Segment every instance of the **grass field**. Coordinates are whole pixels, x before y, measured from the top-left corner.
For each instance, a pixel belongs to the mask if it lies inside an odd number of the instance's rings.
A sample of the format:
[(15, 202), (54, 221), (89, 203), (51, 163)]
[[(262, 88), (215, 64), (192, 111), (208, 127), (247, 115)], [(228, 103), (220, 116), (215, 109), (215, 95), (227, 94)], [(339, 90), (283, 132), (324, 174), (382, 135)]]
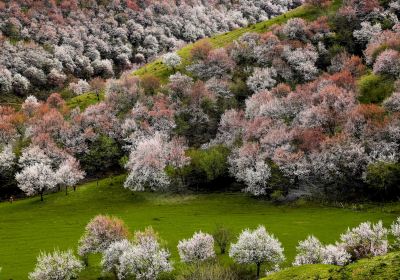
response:
[[(174, 262), (179, 262), (176, 247), (178, 240), (192, 235), (194, 231), (201, 230), (209, 232), (213, 230), (216, 224), (223, 224), (231, 228), (236, 234), (246, 227), (255, 227), (260, 224), (264, 224), (270, 232), (274, 233), (284, 245), (289, 264), (293, 259), (297, 242), (310, 234), (314, 234), (324, 242), (334, 242), (348, 226), (354, 226), (365, 220), (375, 221), (382, 219), (387, 227), (399, 214), (399, 205), (385, 206), (384, 211), (379, 207), (370, 207), (362, 211), (305, 204), (277, 206), (265, 201), (254, 199), (239, 193), (184, 195), (169, 195), (150, 193), (132, 193), (122, 188), (123, 176), (101, 180), (98, 187), (95, 182), (85, 184), (67, 196), (62, 192), (46, 196), (43, 203), (36, 197), (12, 203), (0, 203), (0, 265), (3, 269), (0, 275), (0, 279), (27, 279), (27, 274), (33, 269), (36, 257), (41, 250), (49, 251), (56, 247), (63, 249), (71, 248), (76, 249), (77, 242), (82, 233), (87, 222), (96, 214), (106, 214), (115, 215), (123, 219), (132, 231), (143, 229), (151, 224), (168, 243)], [(100, 275), (99, 258), (95, 256), (90, 259), (90, 268), (83, 273), (80, 279), (97, 279)]]

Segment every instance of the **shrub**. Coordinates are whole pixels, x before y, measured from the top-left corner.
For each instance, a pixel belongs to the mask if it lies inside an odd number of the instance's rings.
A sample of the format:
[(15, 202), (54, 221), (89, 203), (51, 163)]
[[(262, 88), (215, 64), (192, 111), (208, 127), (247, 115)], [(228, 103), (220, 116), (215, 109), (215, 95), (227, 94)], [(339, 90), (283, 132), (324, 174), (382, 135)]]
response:
[(214, 239), (216, 244), (219, 246), (221, 254), (225, 254), (226, 249), (232, 237), (232, 232), (227, 228), (222, 225), (218, 225), (214, 231), (213, 234)]
[(388, 249), (388, 242), (387, 238), (388, 230), (384, 228), (381, 221), (376, 224), (371, 224), (370, 222), (366, 222), (362, 223), (357, 227), (347, 230), (347, 232), (341, 235), (340, 239), (342, 243), (341, 244), (346, 251), (351, 254), (353, 260), (359, 259), (365, 257), (377, 256), (386, 254)]
[(297, 247), (296, 246), (297, 254), (293, 263), (295, 266), (307, 264), (316, 264), (321, 263), (323, 258), (322, 255), (322, 250), (323, 246), (319, 240), (318, 239), (311, 235), (312, 236), (308, 236), (306, 240), (302, 241), (300, 241)]
[(391, 233), (395, 238), (395, 244), (394, 242), (395, 247), (399, 248), (400, 246), (400, 216), (399, 218), (398, 216), (397, 221), (393, 222), (391, 226)]
[(62, 280), (76, 279), (83, 268), (82, 264), (73, 254), (71, 250), (64, 252), (58, 250), (54, 250), (54, 252), (49, 254), (45, 253), (41, 253), (38, 257), (36, 266), (34, 271), (29, 274), (29, 280), (45, 280), (64, 279)]

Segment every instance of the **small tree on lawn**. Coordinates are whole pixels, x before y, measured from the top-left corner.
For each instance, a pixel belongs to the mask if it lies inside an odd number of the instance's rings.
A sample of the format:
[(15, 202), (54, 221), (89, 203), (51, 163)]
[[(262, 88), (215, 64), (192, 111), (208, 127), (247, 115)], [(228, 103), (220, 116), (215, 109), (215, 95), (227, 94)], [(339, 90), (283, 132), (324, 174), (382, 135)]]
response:
[(79, 241), (78, 250), (79, 255), (84, 257), (87, 265), (87, 257), (89, 253), (102, 253), (114, 242), (123, 240), (129, 238), (129, 231), (123, 221), (115, 217), (106, 216), (98, 215), (91, 220), (86, 226), (84, 234)]
[(214, 243), (214, 238), (209, 234), (200, 232), (194, 233), (193, 238), (180, 240), (177, 247), (178, 247), (179, 254), (182, 262), (199, 264), (201, 262), (211, 259), (215, 258)]
[(62, 162), (56, 173), (56, 177), (59, 185), (65, 186), (65, 190), (66, 196), (68, 193), (68, 186), (73, 187), (74, 191), (75, 191), (77, 183), (84, 178), (85, 174), (85, 172), (81, 170), (80, 169), (79, 163), (75, 158), (71, 157), (63, 162)]
[(252, 231), (247, 229), (242, 232), (239, 237), (237, 243), (231, 245), (229, 256), (234, 259), (237, 263), (244, 264), (256, 264), (257, 268), (257, 278), (259, 278), (261, 265), (265, 263), (270, 266), (276, 266), (285, 260), (283, 252), (284, 250), (279, 240), (267, 232), (264, 226), (259, 226), (256, 230)]
[(54, 252), (49, 254), (41, 252), (37, 259), (37, 263), (34, 271), (29, 274), (29, 280), (51, 280), (60, 279), (64, 280), (75, 279), (79, 276), (79, 272), (83, 269), (83, 265), (73, 254), (71, 250), (63, 252), (58, 250), (54, 250)]
[(54, 171), (52, 170), (50, 166), (42, 163), (35, 163), (35, 164), (24, 167), (21, 172), (17, 173), (15, 177), (18, 183), (18, 187), (29, 196), (34, 196), (32, 195), (40, 194), (41, 197), (41, 201), (43, 201), (43, 196), (44, 192), (52, 189), (56, 187), (57, 183)]

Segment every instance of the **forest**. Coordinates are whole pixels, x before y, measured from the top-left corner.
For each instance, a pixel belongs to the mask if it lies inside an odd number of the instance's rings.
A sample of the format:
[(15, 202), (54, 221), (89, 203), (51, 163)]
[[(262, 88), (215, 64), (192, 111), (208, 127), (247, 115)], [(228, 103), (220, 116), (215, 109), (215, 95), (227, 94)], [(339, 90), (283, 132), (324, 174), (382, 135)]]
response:
[[(74, 230), (69, 234), (56, 222), (69, 243), (46, 243), (46, 252), (34, 251), (38, 264), (33, 268), (34, 259), (26, 260), (24, 275), (13, 278), (8, 255), (18, 248), (9, 245), (0, 258), (0, 264), (9, 279), (24, 279), (30, 270), (29, 279), (254, 279), (266, 275), (268, 279), (293, 279), (289, 266), (331, 265), (331, 271), (319, 270), (312, 276), (296, 272), (301, 280), (329, 275), (332, 279), (365, 279), (363, 275), (354, 276), (351, 266), (361, 259), (397, 254), (400, 240), (400, 115), (400, 0), (254, 0), (184, 0), (180, 1), (104, 0), (18, 1), (0, 1), (0, 202), (0, 235), (8, 236), (5, 241), (18, 242), (12, 220), (22, 226), (25, 211), (57, 211), (78, 210)], [(294, 229), (281, 229), (271, 233), (267, 222), (261, 219), (247, 223), (233, 213), (233, 221), (215, 209), (212, 200), (229, 201), (232, 194), (237, 201), (247, 200), (236, 210), (252, 217), (251, 203), (261, 203), (263, 211), (298, 207), (299, 219), (305, 222), (307, 209), (330, 208), (326, 215), (348, 215), (347, 211), (355, 211), (360, 215), (345, 219), (333, 229), (317, 230), (322, 236), (320, 241), (311, 226), (298, 237)], [(157, 203), (174, 205), (176, 213), (202, 200), (211, 207), (197, 229), (195, 216), (187, 217), (188, 229), (181, 232), (159, 221), (160, 211), (152, 221), (146, 214)], [(283, 243), (290, 246), (288, 259), (278, 238), (289, 231), (291, 237)], [(386, 279), (397, 279), (396, 263), (389, 263)], [(137, 223), (125, 211), (143, 211)], [(106, 198), (122, 207), (101, 207)], [(92, 204), (90, 210), (81, 209), (79, 203)], [(163, 234), (172, 236), (172, 244), (162, 238)], [(341, 278), (339, 268), (352, 276)], [(280, 224), (270, 220), (272, 228)]]

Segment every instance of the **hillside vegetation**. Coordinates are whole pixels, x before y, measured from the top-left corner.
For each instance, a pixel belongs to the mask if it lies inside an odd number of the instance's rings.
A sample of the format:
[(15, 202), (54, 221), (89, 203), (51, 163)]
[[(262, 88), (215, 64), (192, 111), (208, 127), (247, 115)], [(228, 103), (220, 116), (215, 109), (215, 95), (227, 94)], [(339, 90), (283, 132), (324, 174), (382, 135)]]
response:
[(285, 269), (281, 272), (275, 273), (263, 279), (264, 280), (306, 280), (310, 279), (331, 280), (343, 280), (348, 279), (357, 280), (372, 279), (370, 280), (391, 279), (399, 279), (400, 271), (400, 252), (394, 252), (383, 256), (375, 257), (368, 259), (364, 259), (344, 267), (339, 267), (331, 265), (307, 265)]

